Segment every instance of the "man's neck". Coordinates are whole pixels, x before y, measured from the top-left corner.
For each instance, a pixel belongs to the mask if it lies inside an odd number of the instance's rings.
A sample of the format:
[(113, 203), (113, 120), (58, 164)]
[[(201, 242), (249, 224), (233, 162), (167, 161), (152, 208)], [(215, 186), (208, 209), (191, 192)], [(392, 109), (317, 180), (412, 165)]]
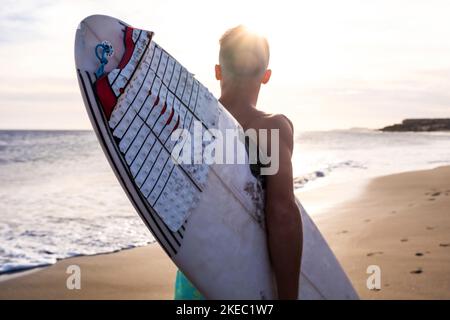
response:
[(256, 105), (258, 98), (260, 86), (248, 86), (230, 87), (222, 86), (222, 92), (221, 96), (219, 100), (222, 104), (230, 113), (234, 115), (239, 114), (246, 112), (250, 108), (256, 108)]

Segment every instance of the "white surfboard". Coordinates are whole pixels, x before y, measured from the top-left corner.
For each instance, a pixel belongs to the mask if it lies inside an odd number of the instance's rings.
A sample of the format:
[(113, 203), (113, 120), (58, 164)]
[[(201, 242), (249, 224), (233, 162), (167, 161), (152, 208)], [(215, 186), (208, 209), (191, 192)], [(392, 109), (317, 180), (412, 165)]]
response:
[[(264, 221), (264, 194), (259, 180), (253, 176), (248, 164), (200, 164), (196, 165), (178, 164), (172, 151), (177, 142), (169, 138), (175, 129), (185, 128), (192, 132), (194, 121), (200, 121), (204, 132), (215, 129), (239, 128), (238, 123), (200, 82), (174, 58), (155, 42), (153, 32), (133, 28), (124, 22), (108, 16), (94, 15), (83, 20), (77, 29), (75, 43), (75, 57), (77, 74), (84, 102), (97, 137), (110, 164), (131, 202), (157, 241), (177, 266), (208, 299), (275, 299), (277, 295), (267, 249)], [(299, 299), (356, 299), (358, 296), (334, 255), (311, 219), (300, 204), (304, 233), (299, 295)], [(95, 54), (96, 46), (102, 43), (107, 47), (96, 49), (100, 58), (102, 50), (106, 52), (104, 70), (100, 70), (100, 60)]]

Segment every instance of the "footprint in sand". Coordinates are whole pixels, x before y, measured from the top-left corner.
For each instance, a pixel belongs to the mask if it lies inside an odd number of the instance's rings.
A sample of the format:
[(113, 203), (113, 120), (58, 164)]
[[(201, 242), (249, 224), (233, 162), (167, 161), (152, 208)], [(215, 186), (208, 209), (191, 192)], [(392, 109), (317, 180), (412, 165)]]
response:
[(440, 243), (439, 246), (442, 247), (450, 247), (450, 243)]
[(403, 238), (399, 240), (402, 242), (408, 242), (408, 239), (407, 238)]
[(343, 230), (337, 233), (338, 234), (345, 234), (349, 232), (347, 230)]
[(440, 192), (436, 192), (430, 195), (433, 197), (436, 197), (440, 195), (442, 193)]
[(427, 225), (426, 230), (433, 230), (436, 228), (434, 227), (428, 226)]
[(423, 273), (423, 272), (422, 268), (418, 268), (415, 270), (410, 271), (411, 274), (419, 274)]
[(372, 221), (369, 219), (365, 219), (364, 222), (368, 223), (368, 222)]
[(391, 211), (391, 214), (396, 214), (396, 211)]
[(424, 256), (424, 254), (420, 252), (418, 252), (414, 255), (419, 257)]
[(375, 252), (371, 252), (367, 253), (367, 255), (368, 257), (376, 255), (380, 255), (384, 253), (381, 251), (377, 251)]
[(436, 199), (434, 198), (429, 198), (428, 201), (434, 201)]

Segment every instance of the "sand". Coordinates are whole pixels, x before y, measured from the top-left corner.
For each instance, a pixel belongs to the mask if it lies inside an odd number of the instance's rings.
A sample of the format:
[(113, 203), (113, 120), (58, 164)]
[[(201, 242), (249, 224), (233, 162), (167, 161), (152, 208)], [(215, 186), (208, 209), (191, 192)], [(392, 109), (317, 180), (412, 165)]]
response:
[[(307, 209), (323, 199), (333, 199), (334, 206), (321, 206), (320, 215), (310, 211), (314, 220), (334, 251), (361, 297), (365, 299), (450, 299), (450, 166), (436, 169), (399, 174), (373, 179), (363, 187), (361, 183), (317, 189), (299, 194)], [(155, 243), (146, 247), (127, 250), (116, 253), (67, 259), (47, 268), (8, 279), (0, 282), (0, 299), (172, 299), (176, 267)], [(70, 290), (66, 289), (67, 267), (74, 264), (81, 266), (81, 290)], [(381, 271), (381, 289), (369, 290), (365, 284), (369, 275), (365, 272), (370, 265), (379, 266)], [(336, 199), (342, 197), (343, 190), (354, 193), (354, 198), (340, 203)]]
[[(176, 267), (157, 244), (152, 244), (145, 247), (125, 250), (116, 253), (79, 257), (62, 260), (54, 265), (25, 275), (0, 282), (0, 299), (140, 299), (173, 299), (173, 284), (176, 272)], [(66, 272), (69, 265), (79, 265), (81, 272), (81, 289), (67, 289), (66, 282), (69, 275)]]
[[(362, 299), (450, 299), (450, 167), (443, 167), (432, 170), (422, 171), (394, 175), (373, 179), (356, 199), (341, 205), (317, 217), (316, 222), (349, 276)], [(381, 289), (377, 291), (367, 289), (366, 282), (369, 275), (365, 272), (370, 265), (378, 265), (381, 270)]]

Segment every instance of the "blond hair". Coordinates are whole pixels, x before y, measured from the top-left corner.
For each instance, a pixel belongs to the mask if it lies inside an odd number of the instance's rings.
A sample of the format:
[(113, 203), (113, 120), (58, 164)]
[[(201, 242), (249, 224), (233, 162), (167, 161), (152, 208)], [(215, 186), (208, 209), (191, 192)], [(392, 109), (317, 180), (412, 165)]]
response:
[(268, 67), (270, 54), (268, 40), (264, 37), (249, 31), (244, 25), (240, 25), (226, 31), (219, 41), (220, 45), (219, 62), (222, 68), (222, 72), (225, 77), (230, 77), (236, 80), (240, 78), (248, 78), (261, 77)]

